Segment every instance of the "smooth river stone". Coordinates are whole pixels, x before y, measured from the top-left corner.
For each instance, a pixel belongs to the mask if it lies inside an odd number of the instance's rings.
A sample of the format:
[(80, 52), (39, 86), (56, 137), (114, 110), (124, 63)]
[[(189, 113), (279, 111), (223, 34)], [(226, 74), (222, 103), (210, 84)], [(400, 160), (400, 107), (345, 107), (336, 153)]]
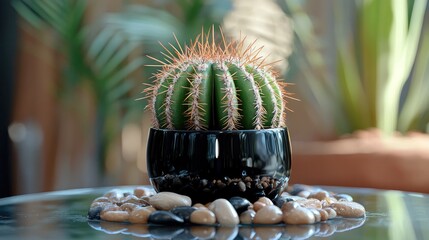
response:
[(159, 211), (152, 212), (149, 216), (148, 221), (148, 223), (158, 224), (165, 225), (172, 225), (183, 224), (184, 222), (184, 220), (178, 216), (168, 211), (159, 210)]
[(149, 198), (149, 203), (154, 207), (159, 210), (165, 210), (167, 211), (180, 206), (191, 206), (192, 202), (191, 200), (192, 199), (187, 196), (171, 192), (161, 192)]
[(256, 213), (253, 209), (249, 209), (240, 214), (239, 219), (241, 224), (252, 224), (253, 222), (254, 216), (255, 218)]
[(208, 208), (215, 214), (217, 220), (220, 225), (237, 225), (239, 222), (239, 218), (237, 213), (234, 208), (228, 200), (222, 198), (218, 199), (217, 199), (210, 204)]
[(257, 211), (253, 221), (254, 224), (276, 224), (281, 222), (283, 217), (283, 213), (282, 213), (281, 209), (274, 205), (269, 205), (262, 208), (258, 211)]
[(301, 207), (297, 207), (299, 208), (293, 208), (283, 212), (283, 219), (284, 223), (289, 224), (313, 224), (315, 221), (315, 217), (311, 210)]
[(252, 204), (247, 199), (240, 197), (236, 196), (231, 198), (230, 197), (229, 201), (232, 205), (238, 214), (240, 214), (248, 209), (248, 207)]
[(337, 215), (342, 217), (349, 218), (353, 218), (364, 217), (365, 215), (365, 208), (360, 204), (355, 202), (351, 202), (341, 201), (340, 202), (336, 202), (331, 204), (330, 207), (336, 211)]
[(134, 208), (134, 209), (130, 214), (129, 221), (132, 223), (139, 223), (146, 224), (150, 215), (153, 211), (150, 209), (146, 207), (136, 207), (138, 208)]
[(171, 210), (170, 211), (174, 214), (182, 218), (186, 224), (187, 223), (190, 222), (190, 217), (192, 213), (193, 212), (198, 209), (196, 207), (186, 206), (179, 206), (181, 207), (176, 207)]
[(214, 213), (208, 209), (198, 209), (194, 211), (193, 211), (190, 216), (190, 222), (194, 223), (195, 224), (205, 224), (209, 225), (217, 223), (216, 222), (216, 217)]

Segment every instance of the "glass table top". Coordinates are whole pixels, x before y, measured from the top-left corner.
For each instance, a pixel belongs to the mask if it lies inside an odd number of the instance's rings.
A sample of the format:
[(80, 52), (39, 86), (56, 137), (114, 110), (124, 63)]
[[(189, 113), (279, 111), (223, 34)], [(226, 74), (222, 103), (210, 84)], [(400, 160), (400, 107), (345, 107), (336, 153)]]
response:
[[(352, 195), (355, 201), (365, 206), (367, 213), (366, 218), (358, 219), (334, 219), (326, 222), (309, 225), (286, 225), (221, 227), (207, 226), (154, 226), (138, 224), (115, 223), (102, 221), (88, 221), (87, 216), (88, 208), (93, 200), (115, 187), (79, 189), (42, 193), (23, 195), (0, 199), (0, 239), (173, 239), (315, 239), (327, 238), (332, 239), (429, 239), (429, 195), (424, 194), (370, 189), (320, 186), (325, 190)], [(131, 191), (137, 186), (121, 186), (122, 191)]]

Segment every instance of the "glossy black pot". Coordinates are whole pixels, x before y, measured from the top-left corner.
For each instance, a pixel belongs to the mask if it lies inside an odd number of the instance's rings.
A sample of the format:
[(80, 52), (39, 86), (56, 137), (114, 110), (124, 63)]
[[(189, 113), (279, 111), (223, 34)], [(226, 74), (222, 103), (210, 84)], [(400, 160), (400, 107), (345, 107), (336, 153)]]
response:
[(256, 130), (210, 131), (190, 131), (157, 129), (151, 128), (147, 148), (147, 167), (151, 183), (156, 191), (171, 191), (190, 196), (194, 202), (205, 203), (217, 198), (229, 198), (233, 196), (241, 196), (253, 201), (262, 196), (273, 198), (283, 191), (289, 179), (291, 166), (291, 152), (289, 136), (287, 128)]

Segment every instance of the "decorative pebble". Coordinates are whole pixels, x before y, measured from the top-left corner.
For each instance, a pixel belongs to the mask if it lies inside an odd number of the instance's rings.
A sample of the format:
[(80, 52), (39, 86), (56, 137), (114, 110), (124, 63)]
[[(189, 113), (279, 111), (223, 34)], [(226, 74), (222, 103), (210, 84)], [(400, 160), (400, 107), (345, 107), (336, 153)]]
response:
[(281, 208), (282, 212), (289, 211), (293, 209), (299, 208), (301, 206), (296, 202), (286, 202), (286, 204), (285, 202)]
[(240, 214), (248, 209), (251, 204), (247, 199), (240, 197), (236, 196), (229, 199), (229, 201), (234, 208), (238, 214)]
[(308, 210), (309, 210), (313, 213), (315, 220), (316, 223), (321, 221), (321, 215), (319, 211), (317, 210), (319, 209), (312, 208), (308, 208)]
[(319, 221), (325, 221), (329, 219), (329, 215), (326, 210), (322, 209), (317, 209), (317, 212), (318, 210), (321, 217), (321, 220)]
[(190, 215), (190, 222), (196, 224), (207, 224), (205, 225), (215, 224), (216, 222), (216, 218), (215, 214), (211, 211), (207, 209), (201, 209), (203, 208), (193, 211)]
[(221, 199), (217, 199), (214, 201), (209, 205), (209, 209), (215, 214), (217, 220), (220, 225), (237, 225), (239, 222), (239, 218), (237, 213), (234, 208), (228, 200), (220, 198)]
[(309, 208), (322, 208), (322, 204), (320, 200), (316, 199), (306, 199), (304, 200), (299, 200), (295, 201), (302, 207)]
[(130, 214), (129, 221), (132, 223), (139, 223), (146, 224), (148, 221), (149, 216), (152, 212), (149, 208), (145, 207), (136, 207)]
[(203, 208), (207, 209), (208, 208), (204, 205), (200, 203), (197, 203), (193, 205), (193, 207), (198, 208)]
[(284, 211), (283, 214), (283, 219), (284, 223), (289, 224), (311, 224), (315, 222), (315, 218), (313, 213), (309, 210), (307, 208), (299, 207), (295, 208), (288, 211)]
[(347, 194), (336, 194), (335, 197), (338, 201), (346, 201), (351, 202), (353, 201), (353, 197)]
[(342, 217), (349, 218), (353, 218), (364, 217), (365, 215), (365, 208), (360, 204), (355, 202), (351, 202), (342, 201), (334, 203), (333, 203), (329, 206), (336, 211), (337, 215)]
[(109, 211), (103, 212), (99, 215), (102, 220), (116, 222), (124, 222), (128, 221), (129, 217), (129, 213), (126, 211), (118, 210), (114, 210), (116, 211)]
[(254, 216), (255, 218), (256, 213), (253, 209), (249, 209), (240, 214), (239, 219), (241, 224), (252, 224), (253, 222)]
[(135, 196), (139, 198), (151, 196), (149, 195), (152, 193), (149, 189), (141, 187), (136, 187), (138, 188), (135, 188), (133, 192)]
[(111, 190), (103, 195), (103, 196), (108, 198), (110, 201), (114, 202), (118, 202), (123, 196), (123, 194), (121, 190), (117, 189), (113, 189)]
[(158, 211), (152, 212), (149, 216), (148, 221), (149, 223), (165, 225), (169, 225), (174, 224), (172, 225), (183, 224), (184, 222), (184, 220), (178, 216), (168, 211), (160, 210)]
[(186, 224), (187, 223), (190, 222), (190, 217), (193, 211), (197, 210), (197, 208), (189, 206), (178, 206), (180, 207), (176, 207), (171, 210), (170, 211), (174, 214), (182, 218)]
[(337, 215), (336, 211), (333, 209), (329, 207), (325, 208), (322, 209), (325, 210), (328, 214), (328, 219), (332, 219), (336, 217)]
[(277, 197), (272, 200), (273, 204), (280, 208), (282, 207), (284, 203), (292, 201), (294, 201), (293, 199), (288, 196), (284, 195), (282, 195)]
[(328, 192), (323, 190), (321, 191), (315, 192), (309, 195), (307, 198), (312, 198), (317, 199), (321, 201), (324, 200), (330, 196)]
[(273, 205), (273, 203), (269, 198), (265, 197), (260, 197), (257, 201), (257, 202), (261, 202), (268, 206)]
[(253, 220), (253, 223), (258, 224), (276, 224), (281, 222), (283, 213), (282, 213), (281, 209), (274, 205), (267, 205), (256, 212), (256, 214)]
[(188, 196), (186, 196), (171, 192), (161, 192), (149, 198), (149, 203), (154, 207), (157, 209), (162, 210), (170, 210), (176, 207), (181, 206), (191, 206), (192, 201), (191, 200)]
[(143, 199), (137, 197), (133, 195), (128, 195), (128, 196), (121, 198), (119, 204), (132, 203), (141, 206), (145, 206), (149, 204), (148, 202), (147, 202)]
[(253, 208), (256, 212), (258, 211), (262, 208), (266, 206), (266, 204), (262, 202), (257, 201), (253, 204)]
[(88, 219), (92, 220), (94, 219), (99, 220), (100, 218), (100, 214), (103, 209), (103, 207), (101, 206), (97, 206), (95, 207), (91, 207), (88, 212)]
[(137, 207), (139, 206), (133, 203), (124, 203), (126, 204), (122, 204), (120, 207), (120, 209), (124, 211), (131, 212)]
[(308, 198), (310, 196), (311, 192), (305, 190), (300, 192), (297, 194), (297, 196), (305, 198)]

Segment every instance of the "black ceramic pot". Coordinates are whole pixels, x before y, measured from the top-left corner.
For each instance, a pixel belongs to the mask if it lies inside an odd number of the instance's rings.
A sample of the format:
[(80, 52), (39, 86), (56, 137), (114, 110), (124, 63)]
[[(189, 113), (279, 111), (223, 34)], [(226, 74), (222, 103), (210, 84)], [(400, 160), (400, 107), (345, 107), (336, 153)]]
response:
[(151, 183), (156, 191), (170, 191), (190, 196), (194, 203), (198, 202), (205, 203), (218, 198), (229, 198), (233, 196), (241, 196), (253, 201), (263, 196), (274, 198), (285, 189), (289, 180), (291, 165), (291, 152), (289, 136), (287, 128), (256, 130), (210, 131), (193, 131), (157, 129), (151, 128), (147, 148), (147, 167)]

